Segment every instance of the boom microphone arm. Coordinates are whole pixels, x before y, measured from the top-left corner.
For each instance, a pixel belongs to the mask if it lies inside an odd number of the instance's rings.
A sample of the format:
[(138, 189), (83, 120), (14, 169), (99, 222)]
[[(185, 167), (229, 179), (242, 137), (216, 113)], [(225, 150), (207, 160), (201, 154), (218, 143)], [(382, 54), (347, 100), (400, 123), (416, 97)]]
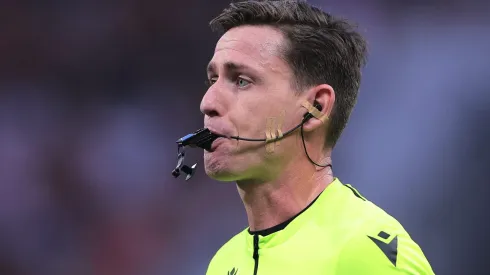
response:
[[(213, 142), (219, 137), (256, 142), (266, 142), (266, 138), (247, 138), (236, 136), (232, 136), (228, 137), (223, 135), (212, 133), (208, 128), (201, 128), (193, 133), (185, 136), (177, 140), (176, 142), (178, 146), (178, 159), (176, 168), (172, 171), (172, 175), (176, 178), (180, 176), (182, 171), (186, 174), (186, 181), (190, 179), (194, 175), (197, 164), (196, 163), (190, 167), (184, 164), (185, 150), (188, 146), (192, 148), (198, 147), (209, 151)], [(284, 135), (271, 140), (272, 142), (283, 138), (294, 132), (296, 130), (301, 127), (301, 134), (306, 154), (311, 162), (316, 165), (322, 167), (332, 166), (330, 164), (322, 165), (315, 163), (309, 156), (306, 150), (303, 133), (303, 126), (313, 115), (309, 112), (307, 112), (300, 123), (288, 131), (284, 133)], [(316, 108), (321, 111), (321, 105), (315, 104)]]

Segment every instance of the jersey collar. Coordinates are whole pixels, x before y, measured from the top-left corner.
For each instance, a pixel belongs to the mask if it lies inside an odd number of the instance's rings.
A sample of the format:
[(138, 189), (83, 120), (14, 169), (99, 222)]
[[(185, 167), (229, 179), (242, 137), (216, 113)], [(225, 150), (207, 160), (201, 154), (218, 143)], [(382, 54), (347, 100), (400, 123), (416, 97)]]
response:
[(251, 231), (249, 227), (243, 232), (246, 236), (247, 247), (253, 251), (253, 239), (254, 235), (259, 235), (259, 247), (263, 248), (272, 247), (282, 243), (288, 240), (290, 236), (294, 235), (301, 227), (307, 223), (314, 221), (322, 213), (318, 213), (330, 208), (329, 205), (337, 203), (335, 201), (339, 199), (335, 194), (342, 186), (342, 184), (338, 178), (334, 178), (334, 181), (327, 186), (320, 194), (318, 197), (313, 200), (310, 204), (297, 214), (288, 220), (282, 223), (267, 229), (258, 231)]

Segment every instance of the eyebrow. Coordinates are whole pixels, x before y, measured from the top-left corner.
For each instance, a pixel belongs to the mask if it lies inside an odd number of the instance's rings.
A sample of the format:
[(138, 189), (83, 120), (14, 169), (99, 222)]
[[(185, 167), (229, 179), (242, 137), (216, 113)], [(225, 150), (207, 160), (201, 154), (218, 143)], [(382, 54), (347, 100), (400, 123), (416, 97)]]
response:
[[(248, 66), (244, 64), (232, 62), (226, 62), (224, 65), (225, 69), (230, 72), (236, 72), (242, 70), (249, 70), (254, 71), (253, 69)], [(217, 65), (213, 62), (212, 61), (208, 64), (207, 69), (207, 74), (212, 73), (216, 71), (216, 67)]]

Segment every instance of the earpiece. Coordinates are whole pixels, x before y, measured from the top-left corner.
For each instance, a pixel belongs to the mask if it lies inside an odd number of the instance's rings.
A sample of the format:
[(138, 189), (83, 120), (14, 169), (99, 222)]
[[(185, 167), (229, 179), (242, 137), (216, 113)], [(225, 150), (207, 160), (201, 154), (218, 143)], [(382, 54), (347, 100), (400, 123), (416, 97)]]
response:
[[(312, 113), (308, 112), (304, 115), (304, 117), (303, 121), (305, 122), (309, 120), (309, 119), (313, 117)], [(322, 109), (321, 103), (320, 105), (319, 103), (315, 101), (313, 105), (318, 111), (321, 111)]]
[(322, 111), (322, 107), (320, 103), (319, 105), (319, 103), (315, 101), (314, 106), (316, 108), (320, 111)]

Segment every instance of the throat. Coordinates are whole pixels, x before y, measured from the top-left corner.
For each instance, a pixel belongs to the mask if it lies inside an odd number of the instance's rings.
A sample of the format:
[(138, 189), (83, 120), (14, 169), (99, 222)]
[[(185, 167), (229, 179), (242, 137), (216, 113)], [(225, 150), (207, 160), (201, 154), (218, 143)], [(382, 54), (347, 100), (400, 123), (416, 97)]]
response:
[(283, 229), (296, 218), (313, 205), (314, 203), (320, 195), (324, 188), (314, 192), (309, 195), (302, 198), (286, 192), (283, 193), (277, 190), (267, 195), (257, 196), (250, 196), (241, 193), (247, 215), (249, 226), (249, 233), (265, 236), (274, 233)]
[(330, 169), (324, 169), (320, 171), (316, 171), (310, 165), (306, 167), (311, 170), (303, 169), (299, 169), (296, 165), (295, 169), (285, 169), (288, 171), (282, 171), (281, 176), (273, 181), (260, 182), (247, 180), (237, 182), (238, 191), (244, 205), (246, 212), (250, 231), (260, 231), (269, 229), (279, 225), (279, 228), (284, 227), (309, 207), (310, 207), (323, 191), (334, 179)]
[(262, 230), (252, 231), (249, 227), (249, 233), (258, 235), (265, 236), (269, 235), (284, 229), (285, 228), (296, 218), (313, 205), (318, 198), (321, 194), (319, 194), (315, 199), (302, 210), (298, 213), (285, 221), (271, 227)]

